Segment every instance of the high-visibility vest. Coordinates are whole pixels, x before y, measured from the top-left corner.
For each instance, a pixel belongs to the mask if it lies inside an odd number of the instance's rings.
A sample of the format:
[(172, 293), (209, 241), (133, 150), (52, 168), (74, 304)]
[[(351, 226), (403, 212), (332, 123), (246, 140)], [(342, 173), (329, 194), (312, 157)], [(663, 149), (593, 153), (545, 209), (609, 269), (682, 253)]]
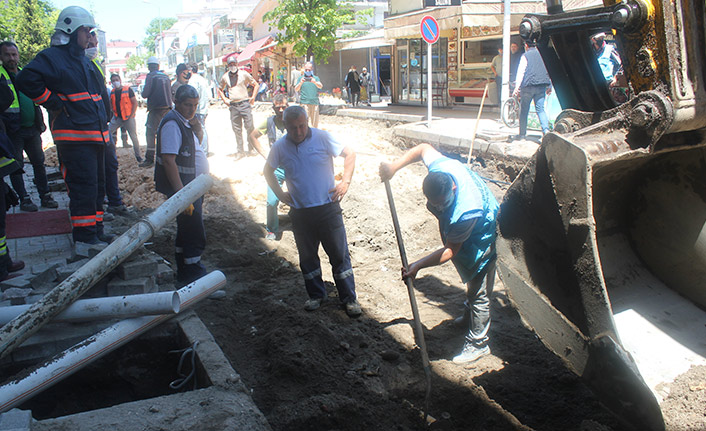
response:
[[(129, 94), (130, 87), (122, 86), (121, 89), (120, 107), (121, 119), (123, 120), (127, 120), (132, 112), (133, 106), (132, 100), (130, 99)], [(113, 89), (110, 96), (112, 109), (114, 114), (118, 112), (116, 108), (116, 96), (115, 98), (116, 89)]]
[(14, 97), (13, 101), (9, 108), (4, 112), (8, 113), (15, 113), (19, 114), (20, 110), (19, 99), (16, 90), (12, 81), (9, 75), (4, 66), (0, 66), (0, 75), (5, 78), (10, 89), (12, 90)]

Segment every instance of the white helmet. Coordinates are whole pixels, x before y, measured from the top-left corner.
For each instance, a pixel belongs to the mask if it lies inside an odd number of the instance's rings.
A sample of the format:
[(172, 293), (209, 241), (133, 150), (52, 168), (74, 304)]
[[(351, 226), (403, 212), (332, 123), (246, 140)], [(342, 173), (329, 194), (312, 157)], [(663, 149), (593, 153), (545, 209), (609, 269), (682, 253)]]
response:
[(96, 27), (95, 21), (92, 15), (88, 11), (81, 7), (77, 6), (70, 6), (62, 9), (55, 26), (55, 30), (60, 30), (67, 34), (71, 34), (82, 26), (91, 29)]
[(158, 59), (154, 56), (152, 56), (147, 59), (147, 64), (157, 64), (158, 66), (159, 62)]

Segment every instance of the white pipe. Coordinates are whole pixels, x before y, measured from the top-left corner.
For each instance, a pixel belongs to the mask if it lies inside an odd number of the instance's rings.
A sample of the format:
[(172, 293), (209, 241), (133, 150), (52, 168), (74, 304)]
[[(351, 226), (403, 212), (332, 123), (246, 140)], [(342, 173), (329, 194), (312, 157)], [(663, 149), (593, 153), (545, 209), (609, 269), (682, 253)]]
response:
[[(156, 293), (109, 297), (78, 300), (50, 321), (55, 322), (68, 322), (113, 319), (117, 317), (121, 319), (140, 316), (151, 316), (165, 314), (175, 314), (179, 312), (180, 306), (180, 299), (177, 292), (160, 292)], [(0, 307), (0, 326), (7, 323), (29, 309), (31, 305), (16, 305), (18, 306)]]
[[(150, 329), (173, 317), (175, 315), (159, 315), (133, 318), (121, 321), (111, 326), (66, 350), (43, 364), (38, 366), (22, 379), (12, 381), (0, 388), (0, 413), (7, 411), (83, 368), (91, 362), (118, 348)], [(225, 285), (225, 275), (219, 271), (214, 271), (191, 284), (177, 291), (181, 302), (181, 311), (186, 310)]]
[(98, 281), (127, 258), (167, 223), (175, 218), (196, 200), (210, 189), (214, 180), (210, 175), (200, 175), (171, 197), (148, 216), (138, 222), (70, 276), (35, 303), (26, 311), (0, 328), (0, 358), (4, 357), (35, 333), (46, 323), (76, 300)]

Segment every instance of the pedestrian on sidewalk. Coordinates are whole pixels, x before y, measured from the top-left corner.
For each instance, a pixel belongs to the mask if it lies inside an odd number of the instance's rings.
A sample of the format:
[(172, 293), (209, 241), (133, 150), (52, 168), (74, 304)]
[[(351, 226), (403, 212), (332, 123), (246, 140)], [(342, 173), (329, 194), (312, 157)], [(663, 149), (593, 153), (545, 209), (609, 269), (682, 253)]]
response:
[(246, 70), (239, 70), (236, 58), (232, 55), (228, 60), (228, 70), (221, 78), (218, 91), (219, 96), (224, 103), (229, 106), (231, 123), (232, 129), (235, 135), (237, 147), (236, 152), (236, 157), (242, 157), (246, 155), (244, 148), (243, 130), (243, 124), (246, 130), (246, 136), (250, 135), (254, 128), (253, 124), (252, 107), (258, 92), (254, 88), (250, 97), (248, 94), (248, 87), (255, 87), (257, 83), (251, 75)]
[(122, 85), (121, 79), (118, 74), (112, 74), (110, 78), (113, 88), (110, 94), (111, 106), (113, 115), (109, 125), (110, 134), (114, 142), (117, 142), (117, 129), (127, 130), (133, 145), (134, 154), (137, 162), (141, 163), (143, 160), (141, 156), (136, 128), (136, 122), (135, 118), (138, 104), (134, 91), (130, 87)]
[(28, 97), (20, 91), (16, 90), (14, 84), (17, 74), (22, 69), (18, 66), (19, 58), (19, 51), (17, 45), (10, 41), (0, 42), (0, 58), (2, 62), (0, 69), (0, 74), (6, 81), (12, 93), (13, 98), (9, 107), (0, 114), (1, 118), (14, 149), (13, 158), (20, 164), (20, 168), (9, 175), (13, 187), (20, 200), (20, 210), (30, 212), (38, 211), (37, 206), (32, 201), (25, 187), (22, 167), (24, 166), (24, 152), (26, 152), (32, 166), (34, 174), (34, 181), (39, 193), (41, 206), (47, 208), (57, 208), (58, 205), (51, 196), (44, 164), (45, 158), (42, 146), (41, 135), (46, 129), (41, 109)]
[[(104, 167), (105, 185), (104, 196), (107, 200), (108, 208), (108, 213), (105, 212), (102, 204), (97, 214), (97, 227), (99, 232), (98, 236), (100, 241), (110, 243), (115, 236), (104, 233), (103, 222), (112, 220), (115, 214), (125, 214), (126, 209), (123, 203), (119, 188), (118, 171), (118, 163), (116, 146), (116, 142), (112, 133), (110, 133), (110, 124), (105, 124), (109, 131), (109, 139), (105, 146), (104, 157)], [(90, 32), (88, 47), (85, 52), (96, 72), (95, 76), (100, 78), (99, 83), (101, 90), (100, 94), (109, 122), (112, 115), (111, 98), (107, 90), (103, 68), (98, 59), (98, 39), (95, 32)]]
[(496, 254), (495, 250), (497, 202), (492, 193), (480, 177), (458, 161), (445, 157), (428, 144), (421, 144), (408, 151), (400, 158), (390, 163), (380, 163), (380, 176), (382, 181), (389, 181), (397, 171), (410, 164), (422, 161), (430, 172), (423, 181), (423, 192), (427, 200), (427, 208), (438, 220), (443, 246), (402, 269), (402, 279), (415, 278), (421, 269), (443, 264), (451, 260), (456, 268), (462, 280), (467, 286), (467, 299), (463, 316), (456, 319), (457, 323), (467, 325), (468, 330), (461, 353), (452, 359), (457, 363), (472, 362), (490, 353), (488, 345), (488, 333), (490, 325), (490, 308), (489, 297), (493, 290)]
[(190, 65), (192, 73), (188, 84), (195, 88), (199, 94), (199, 104), (194, 119), (200, 123), (203, 138), (200, 141), (201, 147), (208, 156), (209, 151), (208, 138), (205, 122), (208, 115), (208, 110), (210, 103), (210, 90), (209, 85), (205, 78), (198, 73), (198, 64), (194, 63)]
[(521, 58), (518, 68), (515, 86), (514, 94), (520, 96), (520, 126), (519, 134), (515, 139), (522, 140), (526, 139), (528, 116), (531, 103), (534, 101), (535, 108), (541, 125), (543, 135), (549, 132), (549, 124), (547, 115), (545, 111), (545, 99), (547, 95), (551, 93), (551, 80), (542, 59), (541, 55), (536, 47), (536, 42), (528, 39), (525, 43), (525, 52)]
[[(7, 135), (4, 122), (0, 120), (0, 282), (16, 276), (9, 274), (24, 269), (25, 263), (20, 260), (13, 262), (6, 241), (6, 212), (13, 204), (5, 199), (11, 191), (5, 182), (4, 177), (11, 173), (21, 169), (19, 164), (14, 158), (14, 146)], [(4, 75), (0, 77), (0, 112), (4, 112), (14, 103), (17, 98), (14, 90), (10, 87), (11, 81), (6, 79)]]
[(85, 256), (93, 245), (106, 245), (98, 238), (102, 232), (103, 200), (105, 188), (104, 179), (104, 150), (111, 137), (107, 128), (108, 118), (104, 104), (96, 102), (106, 90), (101, 77), (85, 54), (91, 32), (96, 26), (93, 16), (80, 6), (69, 6), (61, 11), (56, 24), (50, 47), (42, 51), (17, 75), (16, 86), (36, 103), (43, 105), (49, 112), (49, 123), (69, 195), (73, 237), (76, 254)]
[(307, 62), (304, 66), (304, 71), (298, 82), (296, 84), (295, 90), (299, 95), (300, 103), (306, 109), (311, 128), (318, 128), (319, 118), (319, 103), (318, 91), (324, 87), (318, 76), (313, 74), (313, 63)]
[(295, 89), (295, 88), (299, 81), (302, 75), (302, 72), (297, 66), (293, 65), (291, 71), (289, 85), (289, 95), (299, 104), (299, 91)]
[(345, 84), (349, 94), (349, 102), (352, 106), (357, 107), (359, 102), (361, 93), (360, 77), (358, 73), (355, 65), (352, 65), (348, 73), (345, 78)]
[[(350, 185), (355, 166), (355, 153), (350, 147), (342, 145), (328, 132), (314, 128), (309, 128), (305, 109), (300, 106), (291, 106), (284, 111), (283, 118), (288, 134), (276, 141), (269, 154), (263, 172), (268, 184), (278, 198), (291, 207), (289, 214), (296, 243), (305, 286), (309, 297), (304, 306), (305, 310), (312, 311), (318, 309), (327, 296), (326, 287), (323, 281), (318, 253), (321, 244), (329, 257), (339, 298), (349, 316), (356, 317), (362, 313), (356, 297), (354, 278), (340, 204)], [(341, 182), (335, 183), (333, 168), (333, 157), (344, 156), (344, 170)], [(281, 166), (286, 173), (287, 193), (282, 190), (274, 171)]]
[(142, 93), (142, 97), (147, 100), (147, 111), (148, 111), (146, 123), (146, 146), (145, 161), (138, 166), (142, 167), (150, 167), (154, 164), (155, 145), (155, 141), (157, 130), (162, 119), (172, 108), (171, 84), (168, 76), (159, 70), (159, 62), (156, 57), (152, 56), (147, 60), (147, 64), (149, 72), (146, 77)]
[[(165, 115), (160, 125), (157, 136), (157, 153), (154, 177), (156, 190), (170, 197), (198, 176), (210, 172), (207, 158), (190, 123), (198, 107), (199, 95), (196, 89), (186, 83), (178, 88), (175, 95), (175, 108)], [(187, 284), (192, 282), (206, 274), (206, 269), (200, 261), (206, 245), (205, 230), (202, 217), (203, 197), (200, 197), (183, 212), (177, 216), (177, 230), (175, 242), (175, 256), (177, 268), (177, 279), (180, 283)]]
[[(274, 143), (286, 134), (286, 130), (283, 117), (283, 113), (288, 106), (287, 95), (280, 93), (273, 98), (273, 109), (276, 114), (267, 118), (249, 135), (249, 144), (267, 161), (268, 155), (263, 149), (259, 142), (259, 138), (264, 135), (267, 136), (270, 149)], [(268, 186), (267, 191), (266, 222), (266, 234), (265, 238), (269, 240), (275, 240), (280, 237), (279, 226), (279, 219), (277, 211), (279, 200), (272, 188)], [(279, 185), (281, 186), (285, 179), (285, 174), (284, 170), (281, 166), (274, 170), (274, 174)]]
[(360, 76), (361, 94), (360, 99), (361, 97), (361, 103), (367, 106), (371, 106), (370, 101), (370, 95), (372, 92), (372, 78), (368, 73), (366, 67), (363, 67)]

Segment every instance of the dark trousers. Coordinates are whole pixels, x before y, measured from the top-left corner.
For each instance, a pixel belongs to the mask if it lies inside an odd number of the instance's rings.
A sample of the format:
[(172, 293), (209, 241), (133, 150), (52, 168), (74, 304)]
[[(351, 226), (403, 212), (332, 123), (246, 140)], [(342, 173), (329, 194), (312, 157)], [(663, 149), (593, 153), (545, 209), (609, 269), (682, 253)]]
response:
[(175, 242), (175, 252), (177, 259), (177, 263), (183, 262), (184, 266), (187, 267), (195, 265), (200, 266), (200, 259), (206, 245), (206, 237), (202, 214), (203, 197), (193, 202), (194, 210), (191, 216), (182, 213), (177, 216), (177, 230)]
[(5, 198), (6, 188), (8, 187), (3, 177), (0, 182), (0, 280), (3, 280), (8, 274), (8, 268), (12, 262), (9, 254), (9, 250), (6, 244), (6, 224), (5, 220), (6, 214), (6, 203)]
[(519, 132), (520, 136), (526, 136), (529, 111), (532, 101), (534, 101), (536, 111), (539, 119), (543, 134), (549, 131), (548, 119), (544, 107), (545, 102), (547, 85), (529, 85), (521, 88), (520, 93), (520, 128)]
[(497, 94), (498, 105), (502, 105), (502, 76), (498, 75), (495, 78), (495, 79)]
[(104, 154), (105, 162), (105, 194), (107, 197), (108, 205), (113, 206), (119, 206), (123, 204), (118, 183), (118, 162), (116, 152), (116, 145), (112, 135), (110, 135), (110, 140), (106, 145)]
[(94, 243), (98, 241), (97, 234), (102, 232), (103, 203), (105, 188), (104, 145), (92, 143), (64, 143), (59, 140), (56, 144), (61, 167), (70, 200), (69, 207), (71, 215), (73, 240), (83, 242)]
[[(48, 181), (44, 164), (45, 158), (42, 148), (42, 142), (39, 132), (33, 128), (21, 128), (18, 132), (10, 137), (14, 147), (16, 161), (22, 166), (24, 166), (24, 158), (23, 151), (27, 154), (34, 171), (34, 182), (37, 187), (40, 197), (49, 193)], [(17, 170), (9, 176), (14, 190), (21, 199), (27, 198), (28, 194), (25, 187), (22, 170)]]
[(248, 137), (254, 129), (252, 111), (252, 109), (248, 99), (238, 102), (231, 102), (229, 107), (230, 111), (230, 116), (232, 128), (236, 138), (237, 152), (242, 153), (244, 152), (244, 143), (242, 129), (244, 124)]
[(355, 285), (341, 209), (338, 202), (333, 202), (328, 204), (316, 207), (300, 209), (292, 208), (289, 213), (299, 256), (300, 264), (307, 292), (310, 298), (323, 298), (327, 296), (318, 255), (319, 245), (322, 245), (329, 258), (336, 286), (341, 302), (346, 303), (356, 300)]
[(145, 155), (145, 161), (154, 162), (156, 147), (156, 136), (161, 120), (170, 110), (169, 108), (152, 108), (148, 113), (146, 123), (146, 141), (147, 147)]

